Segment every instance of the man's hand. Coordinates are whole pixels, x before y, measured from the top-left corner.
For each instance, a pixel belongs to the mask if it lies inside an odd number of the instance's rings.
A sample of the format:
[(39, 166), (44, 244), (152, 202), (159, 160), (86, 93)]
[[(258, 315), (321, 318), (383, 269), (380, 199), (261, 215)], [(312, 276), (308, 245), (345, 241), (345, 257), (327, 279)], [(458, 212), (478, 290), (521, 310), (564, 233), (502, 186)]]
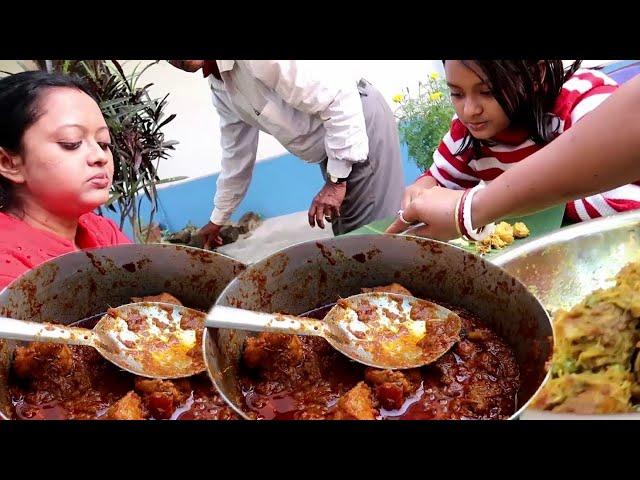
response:
[(204, 249), (210, 249), (212, 245), (216, 247), (222, 245), (223, 241), (219, 234), (222, 227), (223, 226), (210, 222), (203, 227), (196, 233), (203, 238), (204, 242)]
[(317, 195), (314, 198), (308, 212), (308, 218), (310, 226), (314, 227), (316, 223), (319, 227), (324, 229), (324, 219), (331, 221), (340, 216), (340, 208), (344, 200), (346, 193), (346, 182), (338, 183), (327, 182)]

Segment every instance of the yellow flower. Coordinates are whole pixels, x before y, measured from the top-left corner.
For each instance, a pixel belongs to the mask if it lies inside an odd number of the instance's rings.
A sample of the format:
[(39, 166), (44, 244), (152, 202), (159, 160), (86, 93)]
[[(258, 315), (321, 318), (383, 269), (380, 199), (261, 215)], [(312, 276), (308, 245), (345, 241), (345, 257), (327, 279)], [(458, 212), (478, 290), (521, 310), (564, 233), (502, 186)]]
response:
[(404, 95), (402, 94), (397, 94), (392, 97), (393, 102), (398, 103), (399, 103), (404, 99)]
[(430, 74), (430, 78), (433, 80), (438, 80), (439, 78), (439, 74), (437, 72), (433, 72)]
[(442, 96), (442, 93), (440, 92), (435, 92), (430, 95), (430, 99), (431, 101), (435, 101), (439, 100)]

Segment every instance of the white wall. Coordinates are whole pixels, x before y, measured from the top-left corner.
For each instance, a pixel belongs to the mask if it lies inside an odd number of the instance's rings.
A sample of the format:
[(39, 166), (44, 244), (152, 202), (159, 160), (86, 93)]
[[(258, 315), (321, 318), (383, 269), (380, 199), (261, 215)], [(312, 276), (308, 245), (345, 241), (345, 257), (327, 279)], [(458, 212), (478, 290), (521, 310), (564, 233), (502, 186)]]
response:
[[(155, 84), (149, 89), (152, 97), (161, 98), (169, 93), (165, 110), (167, 115), (175, 113), (177, 117), (163, 128), (166, 139), (175, 140), (180, 142), (171, 153), (171, 157), (160, 162), (159, 173), (160, 178), (179, 176), (197, 177), (208, 174), (218, 169), (220, 154), (218, 117), (210, 99), (210, 91), (206, 80), (200, 75), (188, 74), (173, 67), (164, 60), (146, 70), (139, 82), (140, 87), (149, 83)], [(127, 60), (121, 62), (125, 70), (129, 73), (139, 64), (146, 65), (149, 61)]]
[(11, 73), (17, 73), (21, 72), (25, 70), (25, 68), (29, 70), (37, 68), (34, 62), (30, 60), (0, 60), (0, 71), (3, 71)]
[[(193, 178), (218, 172), (220, 168), (219, 124), (217, 115), (210, 99), (210, 93), (207, 81), (199, 74), (192, 74), (178, 70), (162, 60), (144, 73), (140, 84), (153, 83), (150, 92), (158, 98), (170, 92), (166, 109), (167, 113), (177, 113), (176, 118), (163, 129), (167, 138), (181, 141), (171, 158), (160, 163), (159, 172), (161, 178), (185, 175)], [(441, 62), (425, 60), (407, 61), (387, 60), (325, 61), (315, 61), (321, 67), (340, 75), (346, 74), (363, 76), (377, 87), (392, 105), (391, 97), (406, 87), (416, 87), (419, 80), (426, 79), (429, 74), (434, 71), (442, 72)], [(285, 149), (272, 137), (261, 132), (258, 150), (258, 161), (270, 158), (286, 153)], [(146, 64), (150, 61), (127, 60), (123, 62), (126, 71), (131, 71), (139, 63)]]

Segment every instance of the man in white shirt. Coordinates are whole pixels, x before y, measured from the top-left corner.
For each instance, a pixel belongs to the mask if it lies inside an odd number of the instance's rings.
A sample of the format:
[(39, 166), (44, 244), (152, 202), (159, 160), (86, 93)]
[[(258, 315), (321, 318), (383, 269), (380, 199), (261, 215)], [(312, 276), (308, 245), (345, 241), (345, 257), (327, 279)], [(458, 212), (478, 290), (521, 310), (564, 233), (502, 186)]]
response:
[(397, 128), (391, 109), (380, 93), (368, 81), (342, 78), (333, 71), (320, 70), (313, 62), (266, 60), (170, 60), (172, 65), (189, 72), (203, 71), (203, 75), (209, 80), (214, 104), (220, 116), (221, 142), (223, 151), (221, 172), (218, 178), (213, 210), (209, 223), (199, 230), (205, 241), (205, 247), (222, 244), (218, 233), (247, 193), (255, 163), (259, 130), (271, 134), (292, 154), (309, 163), (319, 164), (326, 183), (313, 200), (308, 212), (309, 225), (324, 228), (324, 219), (331, 222), (334, 234), (343, 234), (378, 219), (395, 215), (400, 205), (404, 188), (402, 166)]

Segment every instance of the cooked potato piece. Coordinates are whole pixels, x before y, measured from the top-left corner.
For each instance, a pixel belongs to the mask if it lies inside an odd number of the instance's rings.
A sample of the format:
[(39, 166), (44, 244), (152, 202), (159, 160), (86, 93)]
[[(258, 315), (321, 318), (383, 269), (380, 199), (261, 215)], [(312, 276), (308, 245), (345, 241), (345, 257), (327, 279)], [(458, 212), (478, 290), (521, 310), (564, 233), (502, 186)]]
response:
[(131, 390), (122, 398), (110, 407), (107, 412), (105, 418), (112, 420), (143, 420), (147, 418), (142, 404), (141, 397)]
[(333, 417), (335, 419), (368, 420), (373, 420), (377, 417), (377, 412), (373, 404), (372, 392), (368, 386), (363, 382), (359, 382), (356, 386), (339, 399), (337, 407)]

